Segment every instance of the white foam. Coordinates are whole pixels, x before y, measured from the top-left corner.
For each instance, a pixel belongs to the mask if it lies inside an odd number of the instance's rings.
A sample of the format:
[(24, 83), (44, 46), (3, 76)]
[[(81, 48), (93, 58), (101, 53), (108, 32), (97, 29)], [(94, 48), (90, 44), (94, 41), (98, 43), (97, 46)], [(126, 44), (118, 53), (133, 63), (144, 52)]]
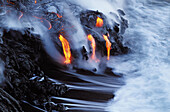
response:
[[(108, 103), (108, 107), (106, 110), (110, 112), (170, 112), (170, 79), (169, 81), (170, 75), (170, 60), (169, 49), (170, 42), (168, 38), (169, 33), (165, 33), (168, 29), (170, 17), (167, 16), (170, 14), (169, 10), (170, 6), (165, 4), (164, 1), (160, 2), (150, 0), (146, 1), (146, 0), (142, 1), (136, 0), (127, 0), (126, 12), (128, 16), (130, 23), (130, 27), (127, 31), (125, 35), (125, 42), (130, 42), (127, 44), (133, 51), (135, 53), (124, 57), (113, 59), (112, 62), (115, 65), (119, 65), (115, 69), (120, 72), (126, 73), (127, 78), (125, 87), (124, 86), (115, 93), (116, 97)], [(163, 5), (163, 7), (159, 6)], [(115, 60), (119, 59), (121, 60)]]

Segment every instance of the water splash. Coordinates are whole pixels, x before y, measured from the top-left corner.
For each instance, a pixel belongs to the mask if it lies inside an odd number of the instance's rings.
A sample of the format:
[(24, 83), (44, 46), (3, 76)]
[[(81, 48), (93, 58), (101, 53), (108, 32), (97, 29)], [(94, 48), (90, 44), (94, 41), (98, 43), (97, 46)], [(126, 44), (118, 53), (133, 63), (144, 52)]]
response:
[(170, 70), (170, 57), (168, 47), (170, 43), (168, 35), (164, 30), (168, 30), (169, 23), (170, 17), (169, 18), (170, 12), (168, 12), (170, 5), (166, 0), (162, 1), (156, 0), (158, 1), (147, 0), (142, 1), (136, 0), (127, 0), (126, 12), (130, 21), (130, 28), (127, 30), (125, 43), (133, 50), (133, 53), (127, 57), (122, 57), (119, 61), (115, 60), (111, 62), (121, 66), (117, 66), (116, 71), (125, 72), (127, 75), (126, 85), (119, 90), (115, 93), (116, 97), (109, 102), (107, 110), (111, 112), (152, 112), (166, 112), (170, 111), (170, 92), (169, 90), (170, 82), (168, 79), (170, 78), (169, 74)]

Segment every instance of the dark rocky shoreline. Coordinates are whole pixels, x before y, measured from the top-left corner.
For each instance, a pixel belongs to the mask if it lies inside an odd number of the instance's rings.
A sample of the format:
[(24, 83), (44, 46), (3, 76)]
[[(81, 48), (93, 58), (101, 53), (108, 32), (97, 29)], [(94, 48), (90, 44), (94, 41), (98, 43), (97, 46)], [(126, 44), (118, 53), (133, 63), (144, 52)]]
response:
[[(40, 66), (44, 65), (43, 61), (47, 55), (44, 50), (38, 36), (32, 36), (34, 35), (28, 36), (30, 35), (28, 29), (23, 35), (21, 32), (13, 30), (8, 31), (8, 33), (5, 29), (2, 38), (2, 42), (0, 45), (0, 49), (1, 53), (0, 58), (4, 61), (5, 65), (4, 75), (5, 77), (5, 81), (2, 87), (4, 92), (5, 91), (21, 103), (21, 101), (26, 101), (29, 103), (39, 107), (43, 109), (45, 109), (44, 103), (50, 102), (50, 97), (53, 96), (60, 96), (64, 94), (68, 89), (64, 84), (57, 84), (49, 79), (47, 75), (45, 74), (44, 73)], [(56, 106), (51, 106), (53, 109), (58, 110), (64, 110), (65, 107), (64, 107), (60, 105)], [(41, 57), (41, 52), (45, 56)], [(52, 110), (48, 106), (48, 111)]]

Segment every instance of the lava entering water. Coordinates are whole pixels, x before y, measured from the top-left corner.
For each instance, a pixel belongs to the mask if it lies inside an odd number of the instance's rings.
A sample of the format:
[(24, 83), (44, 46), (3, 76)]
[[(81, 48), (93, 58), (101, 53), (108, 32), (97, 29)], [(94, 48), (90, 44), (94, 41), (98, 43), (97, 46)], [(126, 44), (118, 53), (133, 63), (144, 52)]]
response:
[(97, 17), (96, 23), (96, 27), (102, 27), (103, 25), (103, 20), (99, 17)]
[(64, 55), (65, 55), (65, 59), (66, 59), (64, 63), (69, 64), (71, 63), (71, 53), (69, 43), (62, 35), (59, 35), (59, 38), (62, 44)]
[(92, 59), (95, 59), (95, 55), (96, 45), (95, 40), (91, 34), (88, 35), (88, 40), (91, 41), (92, 53), (92, 57), (91, 55)]
[(107, 54), (107, 60), (111, 59), (110, 58), (110, 55), (111, 43), (106, 35), (103, 35), (103, 37), (106, 42)]

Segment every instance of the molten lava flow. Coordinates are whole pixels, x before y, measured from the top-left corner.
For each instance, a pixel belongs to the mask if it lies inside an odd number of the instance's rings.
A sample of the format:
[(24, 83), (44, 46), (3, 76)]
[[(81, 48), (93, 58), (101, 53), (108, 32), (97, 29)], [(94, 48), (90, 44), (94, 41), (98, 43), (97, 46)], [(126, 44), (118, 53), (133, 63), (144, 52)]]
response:
[(62, 16), (60, 14), (53, 12), (52, 13), (56, 14), (58, 18), (62, 18)]
[(36, 16), (32, 16), (35, 18), (40, 19), (44, 19)]
[(110, 53), (111, 47), (111, 43), (106, 35), (103, 35), (103, 37), (106, 42), (107, 54), (107, 60), (111, 59), (110, 58)]
[(23, 12), (19, 11), (21, 12), (21, 14), (18, 19), (20, 20), (23, 16)]
[(37, 2), (37, 0), (35, 0), (35, 5)]
[(64, 63), (69, 64), (71, 63), (71, 53), (69, 43), (62, 35), (59, 35), (59, 38), (62, 44), (64, 55), (65, 55), (65, 59), (66, 59)]
[(96, 27), (102, 27), (103, 25), (103, 20), (99, 17), (97, 17), (96, 23)]
[(49, 30), (53, 27), (52, 26), (51, 24), (48, 20), (44, 19), (48, 22), (49, 26), (48, 30)]
[(95, 59), (95, 53), (96, 45), (95, 40), (91, 34), (88, 35), (88, 40), (91, 41), (92, 53), (92, 59)]
[(62, 18), (62, 16), (57, 13), (56, 14), (58, 18)]

